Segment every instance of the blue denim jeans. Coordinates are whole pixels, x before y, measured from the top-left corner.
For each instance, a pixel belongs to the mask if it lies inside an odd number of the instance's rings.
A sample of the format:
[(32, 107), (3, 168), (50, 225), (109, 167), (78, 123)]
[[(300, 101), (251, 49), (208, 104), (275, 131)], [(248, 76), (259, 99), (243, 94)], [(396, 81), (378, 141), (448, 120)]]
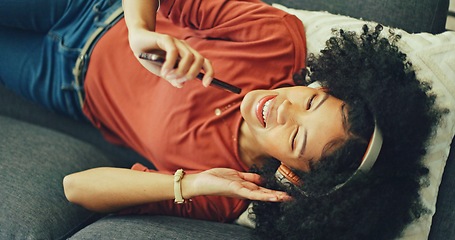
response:
[[(27, 98), (39, 103), (56, 112), (67, 114), (77, 119), (85, 119), (81, 111), (81, 96), (83, 96), (83, 83), (75, 81), (73, 71), (76, 61), (79, 57), (88, 58), (89, 53), (85, 56), (81, 56), (81, 51), (84, 45), (98, 28), (107, 29), (116, 22), (105, 23), (106, 19), (121, 6), (121, 0), (1, 0), (0, 5), (0, 82), (10, 89)], [(82, 66), (82, 72), (85, 72), (86, 64)]]

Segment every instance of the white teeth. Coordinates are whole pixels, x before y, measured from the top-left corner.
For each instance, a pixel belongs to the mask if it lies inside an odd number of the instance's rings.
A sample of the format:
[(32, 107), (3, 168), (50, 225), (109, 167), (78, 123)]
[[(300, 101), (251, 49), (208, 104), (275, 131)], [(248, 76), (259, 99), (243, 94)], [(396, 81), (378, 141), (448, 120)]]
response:
[(262, 111), (262, 114), (264, 122), (266, 122), (266, 116), (269, 109), (270, 104), (272, 100), (273, 99), (269, 100), (264, 104)]

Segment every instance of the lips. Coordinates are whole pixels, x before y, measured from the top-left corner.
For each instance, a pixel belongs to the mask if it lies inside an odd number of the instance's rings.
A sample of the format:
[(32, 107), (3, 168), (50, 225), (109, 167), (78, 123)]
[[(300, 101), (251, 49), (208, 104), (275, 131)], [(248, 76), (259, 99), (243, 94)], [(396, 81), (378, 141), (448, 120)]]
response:
[(271, 106), (271, 104), (272, 100), (277, 96), (266, 96), (260, 100), (256, 106), (256, 115), (259, 121), (262, 125), (264, 127), (266, 126), (267, 118), (269, 114)]

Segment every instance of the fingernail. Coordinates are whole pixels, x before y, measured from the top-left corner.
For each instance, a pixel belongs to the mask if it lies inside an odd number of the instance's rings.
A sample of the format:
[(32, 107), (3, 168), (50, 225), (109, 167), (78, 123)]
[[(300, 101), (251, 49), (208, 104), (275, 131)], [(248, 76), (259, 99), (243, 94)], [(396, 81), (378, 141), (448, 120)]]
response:
[(167, 69), (163, 68), (161, 70), (161, 76), (165, 77), (169, 72), (170, 70), (166, 68)]
[(206, 82), (204, 82), (204, 86), (207, 87), (208, 87), (213, 79), (212, 77), (208, 77)]
[(189, 79), (186, 77), (182, 77), (175, 80), (177, 83), (182, 83), (187, 81)]
[(173, 73), (170, 73), (166, 75), (165, 78), (166, 79), (170, 81), (174, 81), (177, 80), (177, 75)]
[(175, 69), (173, 69), (171, 70), (166, 72), (166, 74), (163, 74), (162, 77), (169, 80), (170, 79), (176, 79), (177, 77), (177, 75)]
[(178, 88), (182, 88), (183, 86), (183, 85), (179, 83), (174, 81), (170, 81), (170, 82), (174, 87)]
[(287, 196), (283, 198), (283, 201), (292, 201), (293, 199), (293, 197), (289, 196)]

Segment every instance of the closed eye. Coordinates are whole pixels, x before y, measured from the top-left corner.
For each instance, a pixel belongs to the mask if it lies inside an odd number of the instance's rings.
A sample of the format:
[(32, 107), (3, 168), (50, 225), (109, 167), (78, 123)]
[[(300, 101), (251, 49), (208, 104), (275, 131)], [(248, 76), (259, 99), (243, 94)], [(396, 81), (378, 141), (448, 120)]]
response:
[(317, 95), (315, 95), (311, 96), (308, 100), (307, 105), (307, 110), (311, 109), (311, 107), (313, 104), (314, 100), (316, 96)]
[(296, 141), (299, 128), (297, 127), (293, 134), (292, 141), (292, 145), (291, 145), (293, 152), (296, 146)]

